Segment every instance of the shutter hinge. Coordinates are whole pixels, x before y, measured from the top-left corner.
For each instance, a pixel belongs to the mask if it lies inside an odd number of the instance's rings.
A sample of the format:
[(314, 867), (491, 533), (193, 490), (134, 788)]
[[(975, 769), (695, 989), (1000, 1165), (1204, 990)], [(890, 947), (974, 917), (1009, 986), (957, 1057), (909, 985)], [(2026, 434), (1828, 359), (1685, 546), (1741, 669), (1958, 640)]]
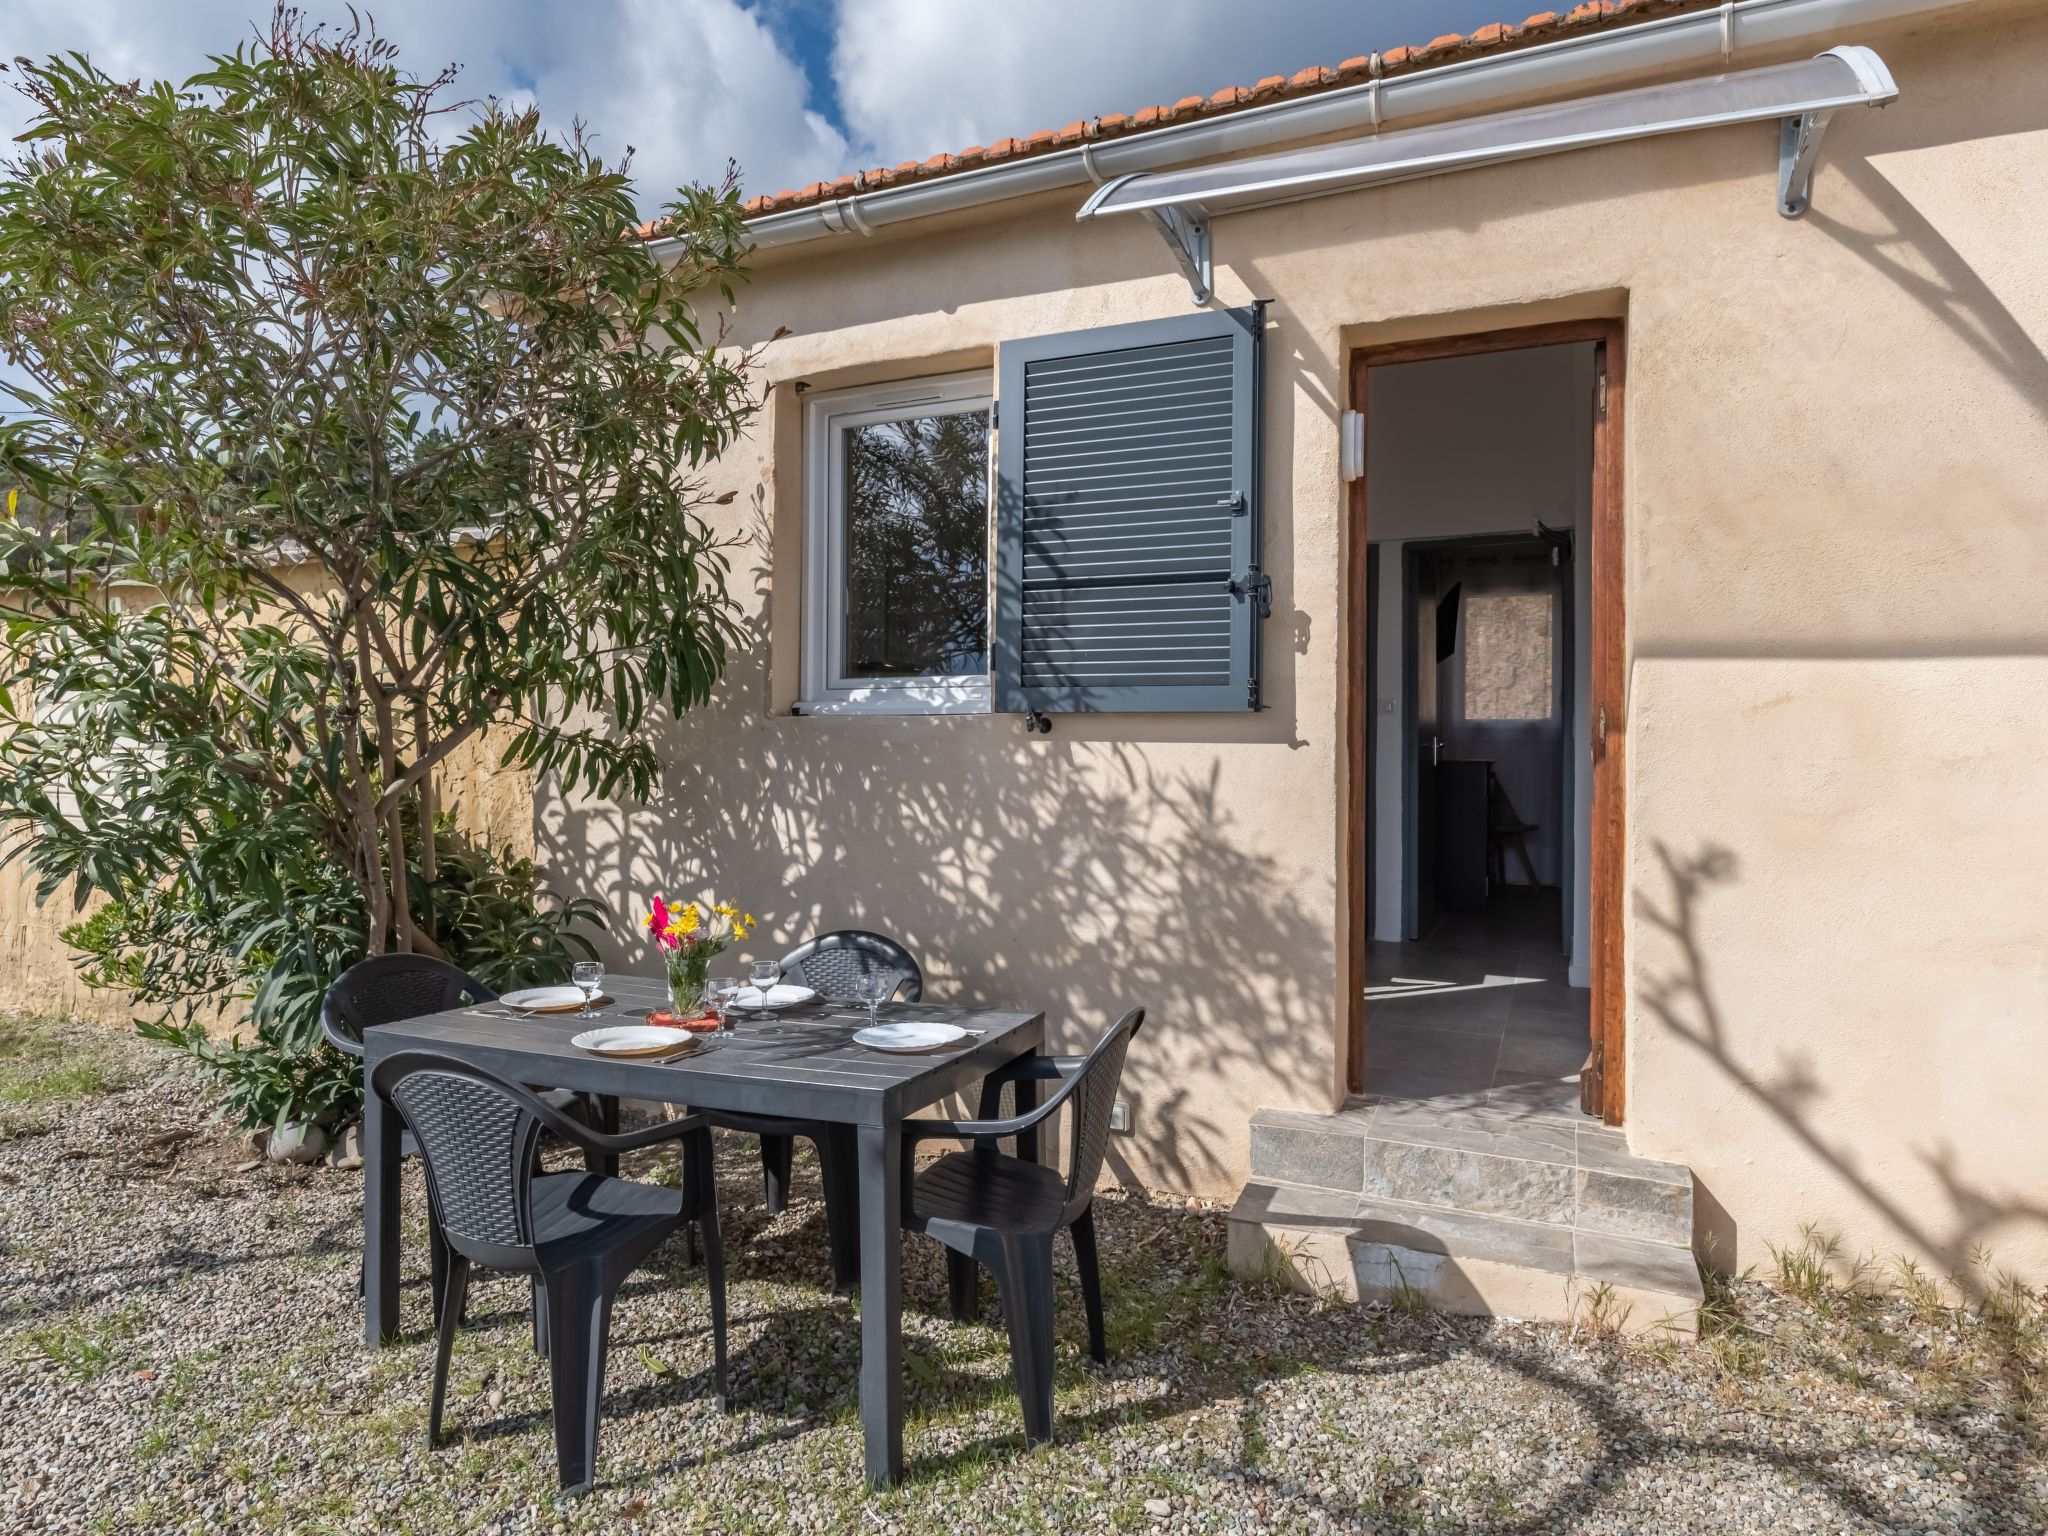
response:
[(990, 411), (990, 430), (1000, 430), (1000, 399), (991, 400)]
[(1595, 402), (1596, 419), (1604, 421), (1608, 413), (1608, 375), (1604, 357), (1599, 366), (1596, 377)]
[(1261, 619), (1271, 618), (1270, 578), (1255, 566), (1250, 568), (1245, 577), (1232, 580), (1228, 588), (1233, 596), (1247, 597), (1255, 604), (1256, 616)]

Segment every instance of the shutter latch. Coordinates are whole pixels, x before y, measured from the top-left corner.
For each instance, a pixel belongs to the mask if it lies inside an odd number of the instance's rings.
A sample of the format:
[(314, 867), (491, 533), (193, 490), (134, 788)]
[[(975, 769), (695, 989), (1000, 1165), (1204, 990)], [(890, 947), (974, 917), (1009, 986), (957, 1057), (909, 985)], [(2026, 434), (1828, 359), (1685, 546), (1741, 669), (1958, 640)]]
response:
[(1248, 514), (1248, 502), (1244, 493), (1240, 491), (1220, 498), (1216, 504), (1221, 507), (1227, 507), (1233, 516), (1243, 516)]
[(1230, 593), (1234, 596), (1249, 598), (1256, 606), (1255, 610), (1257, 618), (1266, 619), (1271, 617), (1270, 578), (1256, 567), (1252, 567), (1244, 577), (1232, 580), (1229, 586)]

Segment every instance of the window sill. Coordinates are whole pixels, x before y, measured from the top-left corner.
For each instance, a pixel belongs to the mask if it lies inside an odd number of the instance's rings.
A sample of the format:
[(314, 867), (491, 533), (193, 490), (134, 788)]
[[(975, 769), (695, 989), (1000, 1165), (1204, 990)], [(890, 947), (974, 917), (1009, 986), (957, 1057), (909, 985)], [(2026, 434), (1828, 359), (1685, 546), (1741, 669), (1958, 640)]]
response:
[(972, 683), (862, 689), (844, 691), (798, 701), (792, 713), (802, 716), (835, 716), (858, 715), (891, 716), (990, 714), (990, 695), (986, 683)]

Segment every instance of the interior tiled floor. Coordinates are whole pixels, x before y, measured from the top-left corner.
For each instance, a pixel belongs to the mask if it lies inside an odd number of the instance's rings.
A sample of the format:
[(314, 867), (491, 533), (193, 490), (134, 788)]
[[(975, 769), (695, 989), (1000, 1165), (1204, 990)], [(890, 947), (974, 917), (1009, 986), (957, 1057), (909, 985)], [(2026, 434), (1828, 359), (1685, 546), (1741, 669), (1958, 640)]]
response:
[(1448, 916), (1429, 940), (1417, 943), (1372, 942), (1368, 947), (1366, 1077), (1367, 1099), (1431, 1100), (1446, 1108), (1502, 1108), (1530, 1116), (1578, 1117), (1578, 1074), (1589, 1047), (1589, 992), (1568, 986), (1566, 957), (1560, 952), (1558, 891), (1509, 886), (1497, 890), (1485, 915)]

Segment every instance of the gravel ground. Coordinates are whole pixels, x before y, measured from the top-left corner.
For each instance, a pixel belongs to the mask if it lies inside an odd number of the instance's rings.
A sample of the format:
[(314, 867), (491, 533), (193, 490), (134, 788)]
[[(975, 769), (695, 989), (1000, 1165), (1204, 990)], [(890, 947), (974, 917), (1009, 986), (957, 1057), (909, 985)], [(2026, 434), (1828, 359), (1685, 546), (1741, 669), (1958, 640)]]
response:
[(730, 1138), (720, 1170), (732, 1273), (733, 1412), (710, 1403), (708, 1318), (701, 1278), (674, 1244), (623, 1295), (613, 1330), (598, 1490), (579, 1501), (555, 1497), (545, 1371), (528, 1350), (523, 1281), (482, 1281), (454, 1361), (448, 1446), (424, 1444), (430, 1349), (419, 1184), (409, 1173), (405, 1341), (373, 1355), (361, 1347), (356, 1281), (360, 1178), (351, 1172), (252, 1167), (242, 1145), (206, 1119), (203, 1086), (184, 1066), (141, 1042), (68, 1027), (0, 1037), (0, 1528), (7, 1531), (836, 1532), (1180, 1531), (2013, 1532), (2048, 1530), (2038, 1352), (1932, 1303), (1815, 1294), (1812, 1305), (1752, 1282), (1718, 1295), (1702, 1341), (1615, 1339), (1569, 1329), (1325, 1306), (1228, 1279), (1220, 1208), (1122, 1192), (1098, 1200), (1115, 1364), (1103, 1373), (1085, 1364), (1077, 1293), (1062, 1290), (1057, 1445), (1026, 1452), (999, 1330), (947, 1321), (943, 1265), (930, 1245), (906, 1239), (907, 1478), (875, 1496), (861, 1484), (854, 1306), (831, 1295), (815, 1177), (800, 1162), (798, 1203), (775, 1222), (763, 1219), (749, 1144)]

